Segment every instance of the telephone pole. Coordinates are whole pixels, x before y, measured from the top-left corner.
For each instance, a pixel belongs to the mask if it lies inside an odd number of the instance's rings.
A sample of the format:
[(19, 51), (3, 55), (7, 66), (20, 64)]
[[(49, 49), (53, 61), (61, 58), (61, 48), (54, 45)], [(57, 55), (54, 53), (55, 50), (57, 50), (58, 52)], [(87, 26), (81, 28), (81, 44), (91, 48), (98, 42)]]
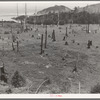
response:
[(25, 16), (27, 16), (27, 4), (25, 2)]
[(18, 3), (17, 6), (17, 18), (19, 16), (18, 11)]
[(24, 25), (24, 29), (26, 29), (26, 25), (27, 13), (27, 4), (25, 2), (25, 14)]

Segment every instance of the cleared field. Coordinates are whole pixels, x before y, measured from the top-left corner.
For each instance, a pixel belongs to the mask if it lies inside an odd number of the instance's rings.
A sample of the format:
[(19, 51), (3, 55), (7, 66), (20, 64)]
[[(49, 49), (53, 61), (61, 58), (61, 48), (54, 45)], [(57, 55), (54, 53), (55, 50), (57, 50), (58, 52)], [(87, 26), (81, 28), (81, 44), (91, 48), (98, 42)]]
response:
[[(34, 29), (31, 31), (21, 33), (17, 34), (17, 30), (20, 28), (16, 28), (16, 24), (15, 27), (13, 24), (12, 33), (14, 34), (18, 37), (19, 45), (19, 52), (15, 51), (12, 50), (12, 41), (11, 28), (8, 27), (10, 26), (5, 25), (4, 27), (0, 27), (0, 33), (1, 31), (0, 38), (1, 36), (0, 43), (0, 49), (1, 49), (0, 53), (0, 57), (3, 61), (5, 66), (6, 72), (8, 73), (7, 78), (8, 76), (8, 84), (6, 84), (7, 88), (2, 87), (4, 88), (0, 90), (1, 93), (7, 93), (6, 91), (9, 87), (12, 91), (12, 93), (16, 93), (15, 90), (18, 93), (35, 93), (40, 84), (47, 78), (51, 81), (41, 86), (41, 87), (38, 92), (39, 93), (86, 93), (90, 93), (92, 87), (98, 83), (100, 83), (100, 31), (100, 26), (98, 25), (90, 25), (90, 32), (86, 34), (86, 25), (81, 25), (73, 24), (70, 29), (70, 25), (56, 26), (48, 26), (47, 29), (47, 33), (48, 37), (47, 42), (47, 46), (46, 50), (44, 47), (44, 53), (40, 56), (40, 51), (41, 39), (38, 39), (40, 34), (44, 34), (44, 39), (45, 37), (45, 27), (41, 26), (37, 26), (38, 30), (32, 26), (30, 26)], [(10, 82), (12, 76), (17, 69), (28, 81), (26, 87), (16, 89), (12, 87)], [(53, 29), (55, 30), (56, 40), (55, 42), (52, 42), (51, 36), (52, 36)], [(92, 40), (92, 45), (90, 49), (87, 48), (87, 46), (88, 40)], [(63, 39), (66, 33), (66, 26), (67, 28), (67, 32), (68, 36), (64, 41)], [(78, 71), (74, 73), (73, 70), (76, 65)], [(9, 31), (10, 34), (5, 34), (4, 35), (5, 31)], [(68, 43), (68, 45), (65, 45), (66, 40)], [(1, 88), (2, 86), (3, 85), (0, 85)], [(74, 39), (74, 44), (73, 42)]]

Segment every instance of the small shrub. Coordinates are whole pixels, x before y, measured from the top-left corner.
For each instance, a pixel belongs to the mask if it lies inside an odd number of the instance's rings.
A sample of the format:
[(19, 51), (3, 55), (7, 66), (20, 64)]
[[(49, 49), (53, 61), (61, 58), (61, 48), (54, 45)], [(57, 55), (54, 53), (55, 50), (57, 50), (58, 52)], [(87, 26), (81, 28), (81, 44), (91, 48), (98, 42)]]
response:
[(93, 93), (100, 93), (100, 84), (98, 83), (93, 87), (92, 87), (90, 92)]
[(11, 85), (15, 87), (16, 88), (25, 86), (26, 81), (25, 80), (19, 73), (20, 72), (16, 71), (13, 76), (11, 80)]

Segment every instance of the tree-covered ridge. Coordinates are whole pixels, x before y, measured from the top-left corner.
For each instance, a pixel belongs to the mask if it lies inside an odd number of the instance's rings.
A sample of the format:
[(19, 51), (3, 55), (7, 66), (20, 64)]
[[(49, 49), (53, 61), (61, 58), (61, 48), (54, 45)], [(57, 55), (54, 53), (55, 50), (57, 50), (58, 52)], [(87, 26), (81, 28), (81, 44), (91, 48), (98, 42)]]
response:
[[(91, 14), (85, 11), (79, 12), (77, 12), (77, 8), (75, 8), (74, 11), (70, 12), (60, 12), (59, 14), (57, 13), (50, 13), (43, 15), (35, 16), (31, 16), (27, 17), (27, 23), (34, 24), (45, 24), (49, 25), (52, 24), (56, 25), (58, 22), (59, 20), (59, 24), (62, 25), (70, 23), (77, 24), (99, 24), (100, 22), (100, 14), (91, 13), (93, 14)], [(26, 16), (21, 16), (14, 19), (22, 21), (25, 17)]]

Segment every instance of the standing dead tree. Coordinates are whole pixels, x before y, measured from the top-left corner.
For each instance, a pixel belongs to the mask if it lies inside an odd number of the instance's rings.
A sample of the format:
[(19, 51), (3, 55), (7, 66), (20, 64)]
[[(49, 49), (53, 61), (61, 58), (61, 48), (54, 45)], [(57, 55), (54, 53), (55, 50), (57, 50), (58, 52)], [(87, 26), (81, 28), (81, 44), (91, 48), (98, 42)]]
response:
[(66, 35), (64, 36), (68, 37), (67, 28), (66, 26)]
[(86, 27), (86, 33), (89, 33), (89, 22)]
[(15, 50), (14, 45), (12, 41), (12, 48), (14, 52)]
[(13, 33), (12, 34), (12, 48), (14, 52), (15, 50), (14, 44), (16, 40), (16, 39)]
[(88, 14), (87, 17), (87, 24), (86, 29), (87, 27), (86, 32), (87, 33), (89, 33), (89, 29), (90, 23), (90, 14)]
[(46, 24), (45, 36), (45, 49), (47, 46), (47, 26)]
[(43, 33), (41, 36), (41, 50), (40, 54), (44, 53), (43, 52)]
[(79, 60), (79, 54), (78, 52), (76, 62), (74, 68), (72, 72), (76, 73), (77, 72), (78, 72), (77, 68)]
[(64, 38), (63, 36), (63, 40), (64, 42), (67, 37), (68, 37), (67, 26), (66, 28), (66, 32)]
[(17, 52), (19, 52), (19, 42), (17, 40)]
[(13, 52), (15, 49), (14, 45), (15, 39), (15, 37), (12, 31), (12, 27), (11, 25), (11, 29), (12, 41), (12, 46)]
[(53, 41), (52, 39), (53, 42), (56, 41), (55, 34), (55, 30), (53, 30), (52, 37)]
[(18, 38), (19, 37), (15, 36), (15, 33), (14, 35), (12, 31), (11, 30), (12, 38), (12, 50), (15, 51), (15, 46), (14, 45), (16, 42), (17, 53), (19, 50), (19, 41), (17, 40)]

